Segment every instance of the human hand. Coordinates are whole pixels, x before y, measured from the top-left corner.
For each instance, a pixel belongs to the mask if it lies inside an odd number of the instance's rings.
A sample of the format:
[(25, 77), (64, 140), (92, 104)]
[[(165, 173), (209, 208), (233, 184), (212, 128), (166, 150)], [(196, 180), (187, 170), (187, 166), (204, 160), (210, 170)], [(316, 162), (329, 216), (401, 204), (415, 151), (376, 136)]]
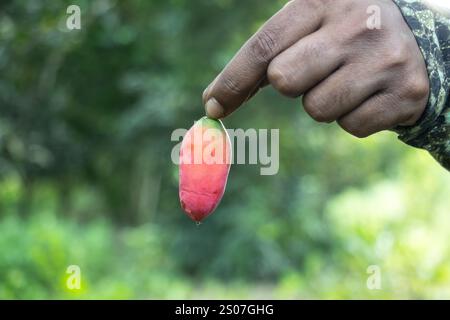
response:
[[(358, 137), (365, 137), (374, 133), (399, 126), (413, 125), (421, 116), (426, 106), (429, 93), (429, 80), (424, 60), (414, 37), (397, 6), (390, 0), (293, 0), (264, 24), (259, 31), (248, 40), (235, 56), (204, 92), (203, 99), (207, 115), (212, 118), (223, 118), (234, 111), (266, 84), (270, 84), (281, 93), (290, 97), (303, 96), (303, 105), (307, 113), (315, 120), (321, 122), (337, 122), (345, 130)], [(367, 25), (368, 16), (367, 10), (371, 5), (380, 8), (380, 29), (370, 29)]]

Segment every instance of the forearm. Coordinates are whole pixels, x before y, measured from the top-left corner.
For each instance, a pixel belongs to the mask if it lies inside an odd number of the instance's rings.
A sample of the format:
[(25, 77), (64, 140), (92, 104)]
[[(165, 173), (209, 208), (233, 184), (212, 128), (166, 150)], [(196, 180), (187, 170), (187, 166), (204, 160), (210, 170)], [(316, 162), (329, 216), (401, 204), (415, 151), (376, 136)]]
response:
[(394, 0), (400, 8), (407, 22), (414, 34), (425, 59), (430, 80), (430, 95), (426, 109), (423, 115), (416, 125), (409, 127), (398, 127), (395, 131), (399, 133), (399, 138), (406, 143), (412, 146), (428, 150), (446, 169), (450, 170), (450, 101), (449, 97), (450, 77), (450, 19), (446, 18), (438, 13), (425, 6), (422, 1), (416, 0)]

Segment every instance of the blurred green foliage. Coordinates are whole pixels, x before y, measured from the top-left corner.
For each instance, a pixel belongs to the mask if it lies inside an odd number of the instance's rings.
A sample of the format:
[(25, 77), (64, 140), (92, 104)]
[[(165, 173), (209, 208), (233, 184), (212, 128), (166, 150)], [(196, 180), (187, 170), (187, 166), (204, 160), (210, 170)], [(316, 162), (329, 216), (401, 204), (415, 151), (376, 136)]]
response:
[[(450, 298), (450, 176), (427, 153), (402, 145), (392, 133), (383, 133), (361, 141), (346, 134), (334, 125), (317, 124), (307, 117), (297, 102), (283, 98), (268, 88), (224, 122), (228, 128), (280, 128), (280, 170), (277, 176), (260, 176), (258, 166), (233, 166), (226, 194), (218, 210), (199, 228), (179, 210), (177, 168), (170, 160), (172, 131), (176, 128), (187, 128), (202, 115), (201, 93), (244, 41), (274, 12), (282, 5), (282, 1), (190, 0), (115, 1), (111, 0), (41, 1), (9, 0), (0, 3), (0, 298), (396, 298)], [(66, 8), (71, 3), (81, 7), (82, 30), (69, 31), (66, 27)], [(81, 266), (82, 286), (79, 290), (66, 289), (66, 268), (73, 264)], [(379, 265), (382, 277), (382, 290), (369, 290), (366, 285), (369, 265)]]

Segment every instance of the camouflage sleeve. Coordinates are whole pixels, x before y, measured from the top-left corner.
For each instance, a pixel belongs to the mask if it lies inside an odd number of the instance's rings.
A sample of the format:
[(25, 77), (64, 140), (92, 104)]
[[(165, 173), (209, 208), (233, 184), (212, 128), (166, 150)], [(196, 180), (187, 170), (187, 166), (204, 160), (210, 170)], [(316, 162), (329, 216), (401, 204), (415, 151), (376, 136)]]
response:
[(415, 36), (426, 62), (430, 81), (430, 95), (426, 110), (422, 117), (417, 124), (411, 127), (401, 127), (395, 129), (402, 141), (412, 146), (428, 150), (447, 170), (450, 170), (450, 101), (448, 92), (450, 81), (450, 20), (436, 11), (426, 6), (423, 1), (415, 0), (394, 0), (402, 12), (406, 21), (410, 27)]

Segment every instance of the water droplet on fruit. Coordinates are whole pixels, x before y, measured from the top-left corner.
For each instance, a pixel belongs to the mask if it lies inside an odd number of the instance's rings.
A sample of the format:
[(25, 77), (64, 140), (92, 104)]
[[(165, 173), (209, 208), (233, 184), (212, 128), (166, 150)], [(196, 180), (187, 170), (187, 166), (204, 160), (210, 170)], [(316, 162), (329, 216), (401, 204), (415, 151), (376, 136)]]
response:
[(200, 221), (196, 221), (196, 226), (199, 227), (202, 223)]

